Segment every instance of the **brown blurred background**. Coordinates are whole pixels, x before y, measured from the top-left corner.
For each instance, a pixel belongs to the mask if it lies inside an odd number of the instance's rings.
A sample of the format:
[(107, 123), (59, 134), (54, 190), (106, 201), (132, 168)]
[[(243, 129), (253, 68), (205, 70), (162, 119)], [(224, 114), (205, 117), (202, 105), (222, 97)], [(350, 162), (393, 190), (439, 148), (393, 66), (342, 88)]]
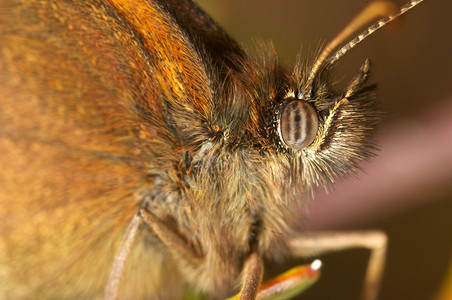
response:
[[(320, 190), (312, 204), (309, 228), (314, 229), (361, 229), (372, 228), (384, 230), (389, 236), (390, 241), (387, 266), (380, 299), (432, 299), (441, 284), (452, 256), (452, 31), (452, 0), (427, 0), (409, 12), (395, 25), (377, 32), (345, 56), (336, 66), (338, 86), (350, 79), (367, 56), (373, 63), (371, 82), (379, 84), (378, 95), (388, 115), (382, 131), (380, 143), (382, 150), (378, 157), (365, 166), (367, 173), (338, 184), (333, 194), (327, 195)], [(286, 0), (282, 1), (260, 0), (198, 0), (201, 6), (206, 10), (239, 41), (249, 46), (256, 39), (273, 41), (282, 62), (290, 66), (300, 50), (303, 58), (308, 57), (335, 36), (370, 1), (346, 0)], [(300, 299), (358, 299), (367, 257), (367, 251), (354, 250), (324, 257), (324, 270), (321, 280), (317, 285), (301, 296)], [(401, 5), (406, 1), (394, 1)]]

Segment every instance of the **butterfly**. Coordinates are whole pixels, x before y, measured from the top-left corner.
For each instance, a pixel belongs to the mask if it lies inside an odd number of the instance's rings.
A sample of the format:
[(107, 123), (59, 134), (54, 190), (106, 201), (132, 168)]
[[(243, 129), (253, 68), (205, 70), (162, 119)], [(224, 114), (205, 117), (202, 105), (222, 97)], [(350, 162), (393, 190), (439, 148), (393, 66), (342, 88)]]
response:
[[(366, 60), (344, 91), (334, 90), (329, 77), (334, 63), (362, 40), (421, 1), (410, 1), (399, 10), (384, 1), (371, 4), (311, 62), (298, 62), (292, 70), (283, 68), (271, 46), (263, 45), (259, 55), (250, 55), (204, 12), (190, 0), (109, 0), (74, 2), (8, 1), (3, 4), (9, 12), (0, 19), (2, 42), (0, 59), (1, 117), (0, 121), (1, 177), (0, 215), (1, 219), (1, 295), (5, 298), (119, 298), (179, 299), (185, 295), (187, 287), (210, 298), (236, 297), (242, 299), (288, 297), (314, 282), (319, 275), (320, 261), (293, 270), (261, 286), (265, 261), (279, 261), (288, 256), (308, 256), (355, 246), (373, 249), (363, 291), (366, 299), (375, 299), (384, 261), (386, 237), (378, 232), (339, 234), (300, 234), (297, 230), (304, 217), (302, 211), (312, 188), (331, 184), (336, 178), (355, 171), (358, 163), (376, 152), (372, 140), (381, 117), (374, 94), (375, 86), (366, 84), (371, 64)], [(385, 16), (349, 42), (344, 42), (359, 28), (381, 14)]]

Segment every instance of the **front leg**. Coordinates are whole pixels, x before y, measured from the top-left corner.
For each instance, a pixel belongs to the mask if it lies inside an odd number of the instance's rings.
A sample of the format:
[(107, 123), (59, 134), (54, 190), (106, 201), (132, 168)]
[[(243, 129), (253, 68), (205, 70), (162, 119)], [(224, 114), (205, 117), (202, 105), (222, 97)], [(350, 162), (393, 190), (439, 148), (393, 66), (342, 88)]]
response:
[(387, 237), (383, 232), (377, 231), (359, 231), (357, 232), (329, 232), (307, 233), (299, 236), (290, 240), (289, 245), (291, 253), (295, 257), (309, 257), (356, 248), (363, 248), (371, 250), (369, 261), (364, 282), (364, 288), (362, 296), (362, 300), (376, 300), (382, 276), (385, 261), (387, 245)]

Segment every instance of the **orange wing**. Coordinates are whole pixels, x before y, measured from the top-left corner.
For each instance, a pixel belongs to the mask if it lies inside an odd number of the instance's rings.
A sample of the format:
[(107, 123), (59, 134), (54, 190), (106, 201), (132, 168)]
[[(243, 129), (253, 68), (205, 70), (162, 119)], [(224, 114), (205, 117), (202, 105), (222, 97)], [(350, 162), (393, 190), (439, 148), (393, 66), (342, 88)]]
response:
[[(224, 55), (213, 54), (214, 47), (233, 52), (239, 51), (238, 46), (222, 47), (220, 42), (227, 44), (229, 37), (188, 0), (165, 4), (155, 1), (55, 1), (29, 1), (7, 1), (2, 5), (7, 13), (0, 16), (0, 168), (0, 283), (0, 298), (15, 298), (40, 296), (57, 298), (66, 297), (90, 298), (101, 294), (115, 253), (125, 228), (140, 203), (139, 191), (152, 188), (154, 174), (164, 171), (179, 159), (182, 151), (195, 146), (209, 135), (208, 121), (213, 108), (212, 77), (206, 62), (214, 62), (227, 73)], [(168, 279), (156, 275), (162, 267), (161, 252), (152, 248), (141, 251), (148, 240), (141, 239), (128, 264), (130, 274), (125, 276), (131, 292), (138, 298)], [(199, 32), (206, 35), (197, 47), (191, 42)], [(180, 19), (175, 19), (171, 11), (180, 11)], [(203, 58), (199, 53), (200, 48), (205, 49)], [(193, 17), (186, 8), (192, 9)]]

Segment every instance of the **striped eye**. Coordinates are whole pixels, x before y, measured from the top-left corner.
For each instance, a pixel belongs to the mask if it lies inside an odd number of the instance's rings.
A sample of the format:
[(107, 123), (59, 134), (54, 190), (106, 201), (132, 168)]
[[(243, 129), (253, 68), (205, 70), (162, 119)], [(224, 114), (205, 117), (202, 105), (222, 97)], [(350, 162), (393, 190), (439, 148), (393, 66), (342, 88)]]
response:
[(304, 100), (294, 99), (281, 108), (278, 132), (281, 139), (286, 146), (296, 149), (301, 149), (311, 144), (315, 139), (317, 132), (319, 123), (317, 114), (313, 106)]

